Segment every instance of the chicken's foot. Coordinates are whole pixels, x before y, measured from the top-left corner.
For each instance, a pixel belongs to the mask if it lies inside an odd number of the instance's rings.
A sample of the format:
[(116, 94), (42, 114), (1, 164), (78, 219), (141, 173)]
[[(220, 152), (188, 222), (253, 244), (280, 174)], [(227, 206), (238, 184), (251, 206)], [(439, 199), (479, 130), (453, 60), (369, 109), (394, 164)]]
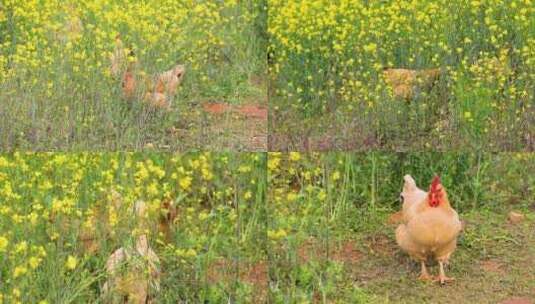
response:
[(421, 261), (421, 273), (419, 277), (419, 280), (428, 281), (428, 280), (432, 280), (433, 278), (428, 272), (425, 263), (425, 261)]
[(433, 281), (438, 281), (443, 285), (447, 283), (455, 280), (454, 278), (448, 277), (445, 275), (444, 268), (444, 263), (443, 261), (439, 261), (439, 276)]

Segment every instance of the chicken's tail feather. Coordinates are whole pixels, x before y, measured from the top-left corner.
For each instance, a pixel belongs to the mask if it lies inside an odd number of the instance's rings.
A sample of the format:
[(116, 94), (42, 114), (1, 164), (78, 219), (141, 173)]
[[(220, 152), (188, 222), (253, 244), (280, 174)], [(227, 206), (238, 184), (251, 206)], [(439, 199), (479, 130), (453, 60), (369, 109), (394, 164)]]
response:
[(416, 184), (415, 181), (411, 175), (408, 174), (404, 176), (404, 186), (405, 190), (410, 191), (410, 190), (414, 190), (416, 188)]

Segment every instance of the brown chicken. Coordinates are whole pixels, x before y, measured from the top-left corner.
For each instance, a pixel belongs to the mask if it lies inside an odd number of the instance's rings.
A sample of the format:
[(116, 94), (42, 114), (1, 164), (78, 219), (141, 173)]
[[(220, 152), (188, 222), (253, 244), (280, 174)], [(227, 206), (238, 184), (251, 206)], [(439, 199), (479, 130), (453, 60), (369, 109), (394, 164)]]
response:
[(122, 41), (120, 35), (116, 35), (115, 40), (115, 46), (113, 51), (110, 55), (110, 70), (111, 74), (115, 79), (119, 79), (123, 75), (126, 68), (127, 60), (126, 54), (127, 50), (125, 49)]
[(178, 210), (176, 205), (172, 199), (166, 199), (161, 202), (160, 214), (158, 222), (158, 228), (159, 232), (163, 237), (166, 242), (171, 242), (172, 236), (172, 227), (176, 218), (178, 214)]
[[(408, 253), (412, 258), (421, 263), (421, 273), (419, 278), (423, 280), (428, 280), (432, 279), (443, 284), (454, 279), (446, 276), (444, 270), (444, 264), (448, 263), (449, 259), (456, 248), (457, 238), (462, 228), (462, 225), (457, 213), (451, 206), (448, 200), (445, 188), (441, 184), (438, 175), (432, 181), (429, 192), (426, 193), (417, 187), (414, 181), (410, 175), (405, 175), (405, 182), (401, 196), (403, 203), (402, 211), (403, 215), (403, 223), (399, 225), (396, 231), (396, 240), (401, 249)], [(436, 279), (429, 275), (426, 267), (426, 263), (429, 258), (434, 259), (439, 263), (439, 275)]]
[(104, 303), (123, 303), (140, 304), (153, 303), (153, 297), (160, 289), (160, 272), (159, 268), (160, 262), (159, 258), (150, 246), (146, 235), (141, 235), (136, 239), (135, 248), (122, 247), (113, 252), (106, 262), (106, 271), (108, 276), (108, 280), (102, 287)]
[(383, 71), (384, 82), (391, 87), (393, 92), (394, 97), (409, 100), (413, 98), (415, 92), (418, 88), (429, 89), (433, 85), (440, 75), (440, 69), (427, 69), (421, 70), (399, 69), (388, 68)]
[[(176, 95), (178, 88), (183, 80), (186, 69), (184, 65), (176, 65), (171, 69), (155, 75), (147, 77), (145, 73), (138, 66), (134, 51), (125, 48), (121, 39), (120, 35), (116, 35), (114, 51), (110, 54), (110, 72), (114, 79), (121, 79), (121, 85), (124, 99), (132, 100), (136, 98), (138, 92), (145, 92), (143, 100), (147, 103), (154, 107), (169, 110), (172, 98)], [(143, 85), (143, 79), (145, 80)]]
[(172, 97), (176, 94), (178, 86), (180, 85), (183, 79), (185, 72), (185, 66), (181, 65), (177, 65), (172, 69), (164, 72), (160, 74), (156, 75), (155, 79), (154, 84), (150, 83), (149, 86), (150, 90), (145, 94), (145, 101), (153, 106), (164, 109), (169, 109)]
[(122, 87), (123, 89), (123, 94), (126, 99), (130, 99), (134, 98), (135, 94), (136, 86), (136, 79), (131, 69), (129, 68), (128, 68), (123, 77)]

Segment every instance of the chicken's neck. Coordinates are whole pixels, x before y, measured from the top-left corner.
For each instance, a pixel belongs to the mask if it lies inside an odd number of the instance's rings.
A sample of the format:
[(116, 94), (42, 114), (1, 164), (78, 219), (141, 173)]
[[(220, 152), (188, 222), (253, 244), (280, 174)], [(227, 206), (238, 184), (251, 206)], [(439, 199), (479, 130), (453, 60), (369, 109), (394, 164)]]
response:
[(431, 203), (429, 197), (427, 197), (425, 203), (421, 204), (420, 205), (420, 211), (430, 210), (439, 209), (450, 210), (451, 206), (447, 198), (445, 197), (440, 200), (440, 201), (433, 203)]

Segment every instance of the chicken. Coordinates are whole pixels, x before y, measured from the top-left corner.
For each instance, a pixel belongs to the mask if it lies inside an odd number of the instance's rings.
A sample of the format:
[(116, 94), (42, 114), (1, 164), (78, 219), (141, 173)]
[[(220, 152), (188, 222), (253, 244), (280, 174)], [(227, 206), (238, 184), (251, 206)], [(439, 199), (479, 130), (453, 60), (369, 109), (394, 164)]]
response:
[(135, 249), (122, 247), (116, 250), (108, 259), (106, 265), (106, 271), (108, 276), (108, 280), (103, 287), (103, 299), (105, 303), (123, 303), (140, 304), (151, 303), (154, 292), (158, 292), (160, 288), (160, 282), (159, 259), (155, 252), (150, 248), (147, 236), (144, 234), (138, 237), (135, 245)]
[(110, 56), (110, 71), (112, 76), (116, 79), (120, 78), (120, 77), (124, 72), (125, 67), (126, 69), (126, 60), (127, 62), (126, 54), (126, 50), (123, 45), (122, 41), (119, 34), (115, 38), (115, 46), (113, 51)]
[(138, 304), (152, 303), (153, 294), (159, 291), (160, 287), (160, 273), (159, 266), (160, 262), (158, 257), (149, 245), (147, 234), (144, 233), (149, 225), (147, 217), (148, 209), (144, 201), (138, 200), (134, 205), (135, 218), (138, 229), (143, 232), (136, 238), (135, 248), (122, 247), (114, 251), (107, 260), (106, 267), (108, 278), (102, 289), (102, 295), (105, 303), (125, 303)]
[(429, 258), (434, 259), (439, 263), (439, 274), (436, 279), (442, 284), (454, 280), (445, 275), (444, 268), (444, 264), (447, 264), (452, 254), (456, 248), (457, 238), (462, 228), (462, 225), (457, 213), (451, 206), (448, 200), (446, 190), (441, 184), (438, 175), (433, 180), (428, 193), (424, 192), (417, 187), (412, 177), (407, 175), (401, 196), (403, 199), (403, 218), (404, 222), (397, 227), (396, 232), (396, 240), (401, 249), (409, 254), (412, 258), (421, 263), (421, 273), (419, 278), (423, 280), (434, 279), (429, 274), (426, 267), (426, 262)]
[(140, 85), (138, 79), (145, 79), (145, 88), (138, 91), (145, 91), (144, 97), (144, 101), (154, 107), (169, 110), (172, 97), (176, 94), (178, 87), (182, 82), (186, 69), (184, 65), (177, 64), (171, 69), (150, 77), (145, 77), (145, 72), (140, 70), (136, 65), (137, 61), (134, 52), (124, 47), (120, 34), (115, 37), (115, 46), (113, 51), (110, 56), (110, 72), (113, 78), (121, 80), (122, 91), (124, 99), (133, 100)]
[[(101, 241), (105, 239), (112, 240), (115, 238), (115, 229), (109, 220), (111, 214), (117, 214), (121, 215), (124, 208), (124, 202), (121, 194), (114, 189), (111, 189), (110, 192), (105, 201), (94, 204), (86, 213), (87, 217), (83, 223), (79, 223), (75, 226), (78, 231), (80, 231), (78, 238), (82, 246), (83, 254), (93, 255), (100, 250)], [(119, 221), (125, 220), (124, 216), (119, 216)]]
[(178, 214), (177, 207), (173, 200), (167, 199), (163, 201), (162, 200), (161, 205), (160, 214), (158, 222), (158, 228), (159, 232), (163, 237), (166, 242), (170, 242), (172, 237), (172, 227), (176, 218)]
[(427, 195), (427, 193), (419, 188), (417, 186), (413, 178), (409, 175), (404, 175), (404, 183), (403, 190), (400, 195), (400, 199), (402, 203), (402, 219), (404, 223), (407, 223), (413, 216), (418, 205), (423, 203)]
[(158, 92), (161, 93), (165, 93), (171, 96), (173, 96), (176, 94), (177, 88), (181, 83), (183, 79), (185, 72), (185, 67), (182, 65), (176, 65), (173, 69), (166, 71), (159, 75), (158, 80), (158, 84), (163, 83), (163, 90), (160, 88)]
[(117, 222), (121, 222), (126, 221), (124, 213), (124, 202), (121, 194), (112, 188), (109, 193), (103, 200), (99, 200), (84, 211), (84, 219), (76, 217), (70, 217), (60, 213), (53, 211), (48, 214), (48, 221), (51, 225), (47, 228), (48, 234), (53, 235), (64, 234), (71, 231), (78, 231), (78, 241), (80, 246), (77, 246), (83, 255), (92, 255), (100, 250), (101, 243), (105, 240), (114, 240), (116, 236), (115, 227), (109, 220), (113, 215), (118, 214)]
[(391, 87), (393, 92), (394, 97), (406, 100), (412, 99), (417, 88), (429, 88), (433, 85), (440, 75), (441, 71), (437, 67), (437, 69), (412, 70), (408, 69), (396, 69), (388, 68), (383, 71), (384, 82)]
[(130, 68), (128, 68), (123, 77), (122, 87), (123, 91), (123, 96), (127, 99), (131, 99), (135, 96), (136, 84), (136, 79), (133, 73)]
[(417, 187), (415, 182), (411, 175), (404, 175), (404, 185), (403, 190), (400, 195), (400, 200), (402, 204), (402, 210), (395, 213), (391, 215), (388, 221), (390, 224), (394, 224), (407, 223), (409, 218), (411, 217), (414, 212), (415, 206), (419, 203), (423, 202), (427, 194), (426, 192)]
[(155, 107), (169, 110), (170, 106), (170, 102), (173, 96), (176, 94), (178, 86), (180, 85), (183, 79), (185, 72), (185, 67), (182, 65), (177, 65), (172, 69), (164, 72), (156, 76), (155, 85), (150, 84), (151, 90), (145, 94), (145, 101)]

